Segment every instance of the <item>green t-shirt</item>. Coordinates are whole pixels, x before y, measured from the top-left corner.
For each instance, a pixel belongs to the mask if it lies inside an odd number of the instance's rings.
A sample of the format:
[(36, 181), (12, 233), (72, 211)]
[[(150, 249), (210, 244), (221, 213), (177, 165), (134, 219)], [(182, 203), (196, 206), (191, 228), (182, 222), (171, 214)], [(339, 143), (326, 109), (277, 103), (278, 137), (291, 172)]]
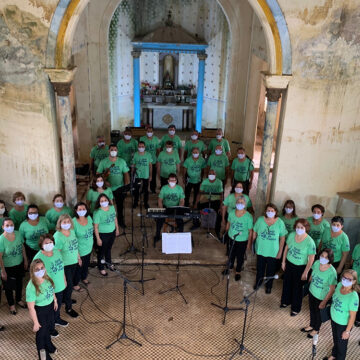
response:
[(45, 279), (44, 280), (42, 284), (40, 284), (39, 289), (40, 291), (37, 295), (36, 290), (36, 289), (32, 281), (30, 280), (26, 288), (26, 301), (29, 302), (34, 302), (36, 306), (46, 306), (50, 304), (54, 301), (54, 289), (50, 281)]
[(161, 189), (159, 196), (159, 198), (163, 200), (163, 204), (165, 208), (166, 207), (178, 206), (180, 202), (180, 200), (185, 198), (185, 195), (183, 189), (180, 185), (176, 185), (173, 189), (168, 185), (164, 185)]
[(331, 230), (332, 229), (328, 228), (324, 231), (322, 238), (322, 249), (329, 248), (333, 250), (334, 254), (334, 262), (338, 262), (341, 260), (342, 254), (343, 252), (350, 251), (350, 244), (348, 236), (343, 232), (338, 236), (336, 237), (331, 237)]
[(190, 157), (189, 157), (184, 161), (183, 166), (187, 170), (188, 182), (193, 184), (197, 184), (201, 182), (201, 175), (202, 169), (206, 168), (206, 163), (205, 159), (201, 156), (195, 161), (192, 156)]
[(244, 242), (244, 241), (248, 241), (249, 233), (249, 229), (250, 231), (253, 227), (253, 218), (250, 213), (246, 212), (245, 212), (243, 216), (240, 217), (236, 216), (236, 211), (234, 210), (229, 213), (228, 220), (229, 224), (230, 222), (230, 227), (228, 231), (228, 234), (230, 238), (234, 240), (234, 236), (239, 233), (240, 233), (237, 237), (236, 235), (235, 241)]
[[(294, 227), (295, 223), (298, 219), (298, 217), (287, 218), (283, 215), (280, 216), (280, 217), (284, 223), (286, 227), (287, 232), (288, 232), (287, 236), (292, 232), (294, 231)], [(311, 238), (311, 235), (310, 236)]]
[(236, 158), (232, 161), (231, 169), (234, 171), (234, 178), (236, 181), (240, 181), (242, 182), (246, 181), (250, 179), (250, 174), (254, 169), (253, 163), (250, 159), (246, 157), (244, 161), (240, 161), (240, 159)]
[(55, 245), (55, 249), (60, 250), (64, 262), (64, 266), (75, 264), (78, 262), (78, 256), (79, 252), (78, 247), (78, 241), (75, 232), (72, 228), (68, 237), (61, 232), (57, 230), (54, 235)]
[(212, 139), (209, 144), (208, 149), (211, 153), (212, 155), (215, 151), (215, 149), (217, 145), (221, 145), (224, 153), (230, 152), (230, 148), (228, 140), (227, 140), (223, 138), (219, 141), (215, 138), (216, 139)]
[(105, 146), (100, 148), (96, 145), (91, 149), (90, 156), (91, 159), (94, 159), (94, 164), (95, 170), (96, 170), (101, 160), (102, 160), (108, 157), (109, 155), (109, 149), (108, 145)]
[(69, 207), (65, 206), (64, 205), (60, 212), (56, 211), (54, 207), (50, 209), (46, 212), (45, 216), (48, 221), (50, 225), (49, 231), (50, 230), (55, 230), (56, 225), (59, 217), (64, 214), (69, 214), (67, 215), (73, 216), (73, 212), (72, 211)]
[(14, 224), (15, 230), (19, 230), (19, 228), (21, 224), (27, 217), (27, 213), (28, 205), (26, 204), (24, 204), (24, 210), (22, 211), (18, 211), (14, 208), (12, 208), (9, 212), (9, 217), (13, 220)]
[(62, 256), (60, 251), (54, 248), (52, 256), (47, 256), (43, 254), (41, 250), (35, 255), (34, 259), (40, 259), (44, 262), (45, 268), (49, 277), (53, 280), (55, 288), (53, 292), (58, 293), (65, 289), (64, 270), (64, 264)]
[(98, 229), (99, 233), (112, 233), (115, 229), (116, 228), (115, 224), (116, 212), (114, 206), (109, 206), (109, 210), (107, 211), (106, 211), (101, 208), (100, 208), (94, 211), (93, 220), (94, 224), (98, 224)]
[(108, 179), (108, 180), (111, 185), (111, 189), (114, 191), (116, 190), (124, 184), (124, 175), (122, 174), (129, 172), (129, 169), (124, 159), (120, 158), (117, 158), (115, 162), (113, 162), (108, 158), (102, 160), (99, 165), (97, 171), (98, 173), (102, 173), (108, 169), (110, 168), (110, 173)]
[(39, 246), (38, 243), (41, 235), (48, 233), (49, 233), (50, 228), (50, 224), (48, 220), (44, 217), (41, 216), (37, 225), (33, 226), (26, 220), (21, 224), (19, 230), (21, 234), (25, 240), (25, 242), (28, 246), (34, 250), (39, 250)]
[(213, 201), (219, 200), (221, 199), (221, 195), (215, 195), (213, 194), (222, 193), (223, 191), (223, 185), (222, 181), (217, 178), (216, 178), (214, 182), (210, 182), (210, 180), (208, 179), (204, 179), (201, 184), (200, 187), (200, 191), (205, 193), (205, 196), (204, 193), (201, 198), (208, 201), (210, 196), (210, 195), (206, 195), (211, 193), (211, 199)]
[(80, 256), (84, 256), (89, 254), (92, 250), (94, 241), (93, 238), (93, 222), (91, 217), (87, 216), (88, 223), (84, 226), (78, 223), (77, 219), (75, 216), (73, 219), (74, 228), (75, 232), (78, 242), (78, 248)]
[(145, 144), (145, 151), (149, 153), (152, 157), (152, 163), (154, 164), (156, 163), (157, 155), (156, 156), (157, 151), (160, 147), (160, 141), (157, 136), (152, 136), (152, 138), (148, 138), (147, 136), (142, 136), (140, 139), (141, 142), (142, 140)]
[(352, 291), (351, 293), (345, 295), (341, 294), (340, 290), (342, 286), (341, 282), (339, 282), (332, 297), (332, 302), (330, 311), (331, 313), (331, 319), (336, 323), (340, 325), (347, 325), (350, 317), (350, 311), (357, 312), (359, 305), (359, 299), (358, 295), (356, 291)]
[(176, 135), (175, 134), (173, 138), (171, 138), (169, 134), (165, 134), (162, 138), (160, 142), (160, 148), (165, 150), (167, 140), (168, 141), (172, 141), (173, 143), (173, 147), (175, 151), (174, 152), (178, 153), (178, 150), (182, 148), (182, 145), (180, 137)]
[(280, 240), (279, 238), (286, 235), (287, 231), (285, 225), (279, 217), (276, 222), (270, 226), (266, 224), (264, 216), (260, 216), (257, 220), (254, 226), (254, 232), (257, 233), (257, 236), (255, 244), (255, 250), (256, 254), (266, 257), (276, 258), (279, 251)]
[(360, 244), (357, 244), (354, 249), (352, 254), (353, 264), (352, 268), (357, 272), (358, 278), (358, 284), (360, 284)]
[(308, 255), (316, 255), (316, 250), (315, 243), (311, 237), (307, 235), (304, 240), (298, 243), (295, 239), (296, 232), (294, 231), (289, 234), (287, 238), (286, 243), (288, 247), (287, 258), (288, 261), (295, 265), (306, 265), (308, 261)]
[(130, 167), (132, 156), (133, 158), (134, 153), (138, 151), (138, 141), (133, 138), (131, 138), (129, 142), (125, 143), (124, 139), (121, 139), (117, 144), (118, 152), (118, 156), (125, 160), (128, 167), (129, 165)]
[(90, 188), (87, 193), (86, 199), (91, 202), (90, 207), (90, 212), (93, 213), (95, 208), (95, 205), (97, 201), (99, 196), (103, 194), (107, 195), (110, 200), (113, 200), (114, 196), (113, 195), (113, 190), (112, 192), (111, 188), (107, 188), (101, 193), (97, 191)]
[(328, 221), (324, 219), (322, 219), (321, 223), (317, 225), (314, 224), (314, 220), (312, 216), (310, 217), (307, 218), (307, 219), (310, 225), (310, 229), (309, 234), (315, 242), (317, 249), (319, 246), (320, 242), (322, 238), (323, 232), (324, 234), (325, 229), (330, 228), (330, 225)]
[(185, 144), (184, 151), (187, 151), (187, 158), (193, 157), (192, 156), (192, 151), (194, 148), (198, 148), (199, 150), (200, 156), (201, 154), (201, 153), (205, 151), (206, 147), (203, 141), (202, 140), (198, 140), (197, 143), (193, 143), (193, 141), (192, 140), (188, 140)]
[(6, 238), (4, 234), (0, 236), (0, 253), (2, 253), (2, 257), (3, 261), (5, 267), (11, 267), (16, 266), (22, 263), (23, 259), (23, 254), (22, 249), (24, 241), (22, 236), (19, 231), (15, 231), (15, 237), (14, 241), (10, 241)]
[(179, 155), (175, 150), (171, 153), (167, 153), (166, 151), (162, 151), (159, 155), (157, 160), (160, 164), (160, 176), (164, 178), (168, 178), (168, 176), (172, 173), (176, 174), (177, 172), (176, 165), (181, 163), (180, 162)]
[[(231, 193), (224, 199), (223, 203), (227, 208), (227, 212), (228, 214), (232, 211), (236, 209), (236, 203), (237, 199), (235, 195), (235, 193)], [(246, 202), (246, 209), (252, 207), (252, 203), (249, 197), (245, 194), (239, 194), (241, 195), (245, 198)]]
[(330, 289), (330, 285), (337, 285), (337, 273), (335, 269), (332, 265), (325, 271), (320, 271), (320, 261), (318, 260), (313, 263), (311, 276), (312, 278), (309, 290), (313, 296), (319, 300), (324, 300)]
[(207, 165), (211, 169), (215, 170), (216, 174), (216, 177), (221, 180), (225, 180), (226, 173), (225, 169), (229, 166), (229, 161), (227, 156), (224, 153), (220, 155), (213, 154), (209, 157)]
[(150, 173), (150, 169), (149, 165), (152, 164), (152, 158), (150, 154), (146, 152), (145, 151), (141, 156), (139, 152), (135, 152), (133, 159), (131, 161), (131, 165), (134, 165), (136, 170), (136, 174), (137, 178), (144, 179), (149, 179)]

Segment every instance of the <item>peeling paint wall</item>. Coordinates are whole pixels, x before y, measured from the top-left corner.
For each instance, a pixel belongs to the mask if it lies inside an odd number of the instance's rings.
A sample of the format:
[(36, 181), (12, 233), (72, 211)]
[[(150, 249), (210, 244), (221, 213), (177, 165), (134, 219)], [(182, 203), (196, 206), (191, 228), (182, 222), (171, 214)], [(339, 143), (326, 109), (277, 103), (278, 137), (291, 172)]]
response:
[(46, 42), (51, 15), (54, 11), (57, 1), (17, 1), (0, 2), (0, 154), (0, 198), (10, 201), (13, 191), (23, 191), (29, 200), (40, 205), (50, 202), (53, 194), (61, 189), (59, 147), (54, 106), (53, 92), (47, 76), (43, 70), (46, 48)]

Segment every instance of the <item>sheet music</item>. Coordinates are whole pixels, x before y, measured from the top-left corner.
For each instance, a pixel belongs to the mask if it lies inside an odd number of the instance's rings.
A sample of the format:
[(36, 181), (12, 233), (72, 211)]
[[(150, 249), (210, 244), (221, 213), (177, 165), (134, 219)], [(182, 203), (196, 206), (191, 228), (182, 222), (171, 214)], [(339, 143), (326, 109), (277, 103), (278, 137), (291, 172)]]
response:
[(162, 233), (162, 252), (165, 254), (191, 254), (192, 252), (191, 233), (189, 232), (187, 233)]

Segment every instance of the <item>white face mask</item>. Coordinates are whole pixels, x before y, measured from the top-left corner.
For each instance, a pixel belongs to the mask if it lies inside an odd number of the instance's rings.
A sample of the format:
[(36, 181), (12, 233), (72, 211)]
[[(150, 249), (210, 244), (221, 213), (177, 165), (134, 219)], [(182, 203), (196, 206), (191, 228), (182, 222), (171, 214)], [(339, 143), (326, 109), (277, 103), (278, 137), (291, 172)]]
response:
[(43, 247), (44, 251), (50, 252), (51, 251), (54, 249), (54, 244), (52, 243), (46, 243), (48, 244), (44, 244)]
[(245, 207), (245, 205), (240, 203), (238, 204), (236, 204), (236, 209), (239, 210), (243, 210)]
[(34, 274), (37, 278), (41, 278), (45, 275), (45, 271), (46, 271), (44, 268), (43, 270), (35, 271)]
[(300, 228), (296, 228), (296, 233), (297, 235), (301, 235), (305, 234), (305, 229)]
[(313, 217), (315, 220), (319, 220), (322, 216), (322, 214), (313, 213)]
[(287, 214), (291, 214), (293, 212), (293, 208), (291, 208), (285, 207), (285, 211)]
[(192, 135), (191, 138), (193, 140), (197, 140), (198, 138), (198, 136), (196, 135)]
[(100, 142), (99, 141), (98, 146), (101, 147), (105, 146), (105, 142)]
[(168, 153), (172, 152), (172, 148), (166, 148), (166, 150)]
[(78, 211), (77, 212), (78, 216), (82, 217), (86, 215), (87, 211), (88, 210), (80, 210)]
[(329, 259), (327, 259), (323, 257), (320, 256), (319, 260), (320, 262), (320, 264), (324, 265), (329, 263)]
[(177, 182), (172, 182), (170, 181), (169, 183), (170, 187), (175, 187), (176, 183)]
[(28, 214), (28, 218), (31, 220), (36, 220), (38, 218), (39, 214), (35, 213), (31, 213), (33, 214)]
[(273, 211), (267, 211), (266, 214), (268, 218), (274, 218), (275, 216), (275, 212)]
[(54, 205), (56, 208), (62, 208), (64, 205), (64, 203), (62, 202), (55, 202)]
[(14, 226), (6, 226), (8, 227), (4, 227), (4, 231), (8, 233), (13, 233), (14, 231)]
[(153, 132), (147, 132), (147, 137), (152, 137), (153, 136)]
[(100, 202), (100, 206), (105, 208), (106, 207), (110, 204), (109, 203), (108, 201), (102, 201), (104, 202)]
[(218, 140), (222, 139), (222, 135), (216, 135), (216, 137)]
[(124, 135), (125, 140), (130, 140), (131, 139), (131, 135)]
[(14, 202), (16, 203), (15, 204), (19, 206), (23, 206), (24, 204), (24, 200), (18, 200)]
[(334, 233), (336, 233), (340, 231), (341, 229), (341, 227), (333, 226), (332, 224), (331, 228)]
[(100, 182), (96, 182), (96, 184), (98, 188), (102, 188), (104, 184), (104, 182), (102, 181), (98, 181)]
[(244, 159), (245, 158), (245, 154), (239, 154), (237, 155), (239, 159)]
[(67, 223), (63, 223), (62, 225), (61, 223), (61, 228), (64, 230), (69, 230), (71, 228), (71, 224)]
[(117, 151), (110, 151), (111, 158), (112, 157), (116, 157), (117, 155)]
[(235, 187), (235, 192), (238, 193), (242, 193), (243, 192), (243, 188), (241, 188)]
[(145, 148), (143, 147), (139, 147), (138, 150), (139, 152), (143, 153), (145, 150)]
[(6, 209), (5, 208), (1, 208), (0, 211), (0, 215), (3, 215), (4, 214)]
[(215, 154), (217, 155), (221, 155), (222, 154), (222, 150), (217, 150), (219, 149), (215, 150)]
[(352, 286), (352, 281), (349, 280), (343, 277), (341, 283), (342, 281), (342, 285), (345, 287), (349, 287)]
[(194, 153), (192, 154), (193, 158), (198, 158), (199, 156), (199, 154), (198, 153)]
[(209, 176), (208, 174), (208, 179), (212, 181), (215, 180), (216, 176), (217, 175), (210, 174)]
[(174, 134), (175, 136), (175, 130), (170, 130), (168, 131), (169, 135), (173, 136)]

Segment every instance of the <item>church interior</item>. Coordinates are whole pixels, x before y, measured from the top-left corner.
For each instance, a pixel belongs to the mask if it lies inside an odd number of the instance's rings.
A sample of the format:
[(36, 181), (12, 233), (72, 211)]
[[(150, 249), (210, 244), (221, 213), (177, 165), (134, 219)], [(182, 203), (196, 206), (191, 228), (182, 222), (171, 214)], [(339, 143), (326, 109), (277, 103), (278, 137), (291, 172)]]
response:
[[(360, 3), (356, 0), (3, 0), (0, 4), (0, 286), (0, 359), (241, 359), (359, 359), (360, 350), (360, 166), (360, 101)], [(46, 265), (58, 253), (59, 269)], [(44, 301), (43, 284), (50, 285)], [(75, 247), (66, 243), (74, 235)], [(329, 269), (327, 282), (320, 277)], [(322, 286), (321, 299), (315, 292)], [(85, 237), (82, 227), (90, 229)]]

